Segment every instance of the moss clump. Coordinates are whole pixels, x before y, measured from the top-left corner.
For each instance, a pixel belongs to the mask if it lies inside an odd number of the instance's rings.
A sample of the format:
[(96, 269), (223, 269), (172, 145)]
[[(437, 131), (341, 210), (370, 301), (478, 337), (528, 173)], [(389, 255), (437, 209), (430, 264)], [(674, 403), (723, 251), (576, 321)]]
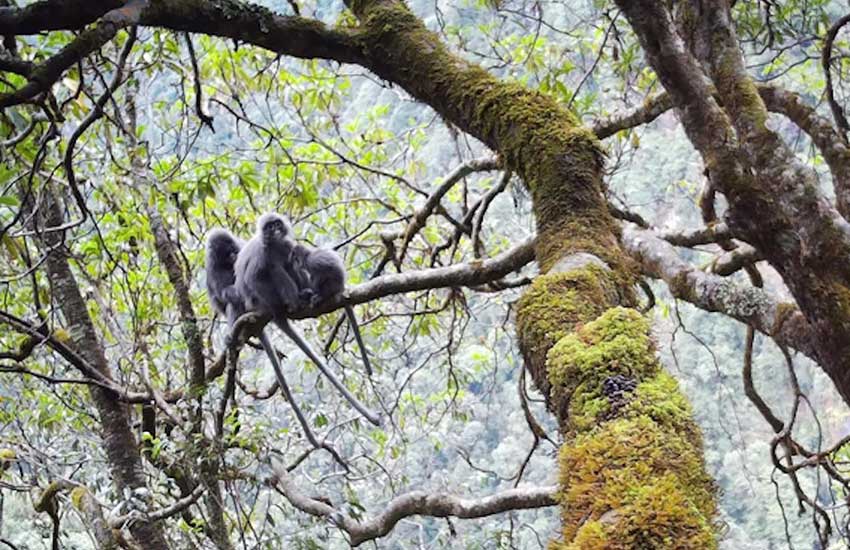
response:
[(575, 330), (576, 325), (595, 318), (617, 301), (618, 297), (611, 272), (598, 266), (589, 265), (578, 269), (560, 273), (551, 273), (538, 277), (518, 302), (516, 319), (520, 346), (530, 371), (538, 387), (547, 395), (549, 386), (546, 371), (546, 353), (558, 340)]
[(710, 477), (705, 473), (700, 448), (675, 432), (662, 427), (646, 416), (611, 421), (588, 433), (577, 436), (573, 442), (562, 447), (560, 458), (563, 541), (554, 548), (570, 549), (607, 548), (611, 549), (668, 548), (672, 549), (717, 548), (712, 520), (716, 511), (715, 498), (716, 489)]
[(546, 363), (552, 399), (558, 402), (567, 402), (570, 412), (570, 430), (581, 431), (591, 428), (610, 409), (609, 400), (603, 391), (604, 382), (614, 376), (620, 375), (640, 381), (656, 375), (660, 370), (650, 335), (649, 323), (641, 314), (632, 309), (617, 307), (608, 310), (594, 321), (563, 337), (549, 350)]
[(620, 418), (636, 418), (644, 416), (649, 418), (662, 428), (676, 433), (683, 437), (701, 454), (702, 450), (702, 435), (700, 429), (693, 419), (691, 406), (686, 397), (680, 392), (677, 380), (664, 371), (659, 371), (657, 375), (639, 384), (633, 394), (632, 398), (620, 413)]
[(83, 486), (76, 486), (70, 493), (70, 499), (72, 504), (75, 509), (82, 511), (83, 500), (86, 496), (88, 492), (87, 488)]

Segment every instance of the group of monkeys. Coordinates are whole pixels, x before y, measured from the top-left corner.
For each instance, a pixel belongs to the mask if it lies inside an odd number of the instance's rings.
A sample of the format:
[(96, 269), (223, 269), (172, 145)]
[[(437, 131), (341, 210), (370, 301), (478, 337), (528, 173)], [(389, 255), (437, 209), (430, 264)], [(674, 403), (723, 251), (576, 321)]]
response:
[[(245, 243), (225, 229), (213, 229), (208, 236), (206, 246), (206, 282), (209, 298), (214, 309), (220, 314), (226, 317), (229, 331), (233, 328), (238, 317), (249, 310), (268, 317), (315, 363), (317, 367), (343, 395), (367, 420), (376, 425), (380, 425), (380, 417), (360, 403), (335, 376), (299, 333), (289, 324), (288, 317), (292, 312), (314, 307), (326, 301), (338, 298), (344, 290), (346, 274), (342, 259), (333, 249), (315, 248), (296, 241), (289, 223), (284, 216), (274, 213), (265, 213), (258, 220), (255, 234)], [(277, 355), (264, 330), (260, 335), (260, 341), (270, 360), (285, 398), (289, 401), (311, 444), (328, 449), (339, 460), (335, 451), (327, 445), (318, 443), (292, 397), (280, 366)], [(359, 346), (367, 373), (371, 375), (371, 367), (352, 308), (346, 304), (345, 310)]]

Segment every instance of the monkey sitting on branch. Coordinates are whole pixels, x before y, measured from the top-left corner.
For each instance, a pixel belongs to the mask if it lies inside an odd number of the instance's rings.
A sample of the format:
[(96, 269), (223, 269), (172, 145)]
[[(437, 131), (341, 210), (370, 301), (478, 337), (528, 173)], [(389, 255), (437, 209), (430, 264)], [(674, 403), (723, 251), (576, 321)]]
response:
[[(245, 311), (245, 304), (235, 287), (235, 262), (244, 244), (225, 229), (213, 229), (207, 237), (206, 254), (206, 286), (211, 304), (216, 311), (226, 317), (228, 327), (227, 344), (233, 338), (232, 331), (237, 318)], [(330, 444), (318, 441), (312, 431), (303, 413), (297, 404), (286, 381), (277, 355), (264, 329), (259, 335), (260, 342), (270, 361), (282, 393), (292, 408), (308, 442), (315, 448), (322, 448), (328, 451), (336, 461), (348, 471), (348, 465)]]
[(288, 314), (306, 306), (305, 300), (300, 297), (299, 283), (305, 285), (305, 272), (295, 268), (292, 262), (293, 250), (296, 246), (291, 227), (286, 219), (278, 214), (266, 213), (258, 219), (256, 233), (238, 253), (234, 267), (236, 293), (243, 300), (245, 309), (270, 317), (281, 330), (312, 360), (317, 367), (356, 409), (373, 425), (381, 425), (379, 416), (362, 405), (333, 374), (300, 334), (289, 323)]
[[(338, 298), (344, 292), (346, 276), (344, 264), (339, 254), (332, 249), (311, 247), (297, 242), (293, 248), (291, 262), (295, 268), (297, 284), (299, 285), (299, 298), (308, 301), (311, 309), (326, 301)], [(344, 309), (359, 348), (367, 375), (372, 376), (372, 369), (361, 334), (358, 321), (351, 306), (345, 303)]]

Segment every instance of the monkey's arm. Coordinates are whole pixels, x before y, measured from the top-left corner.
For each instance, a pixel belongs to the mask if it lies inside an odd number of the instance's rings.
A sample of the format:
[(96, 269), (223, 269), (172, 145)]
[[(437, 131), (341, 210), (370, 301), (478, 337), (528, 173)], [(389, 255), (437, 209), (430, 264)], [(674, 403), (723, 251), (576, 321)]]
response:
[(275, 264), (271, 266), (268, 278), (259, 278), (256, 285), (255, 292), (270, 300), (272, 308), (270, 312), (274, 317), (298, 309), (301, 304), (298, 287), (288, 271), (287, 266)]

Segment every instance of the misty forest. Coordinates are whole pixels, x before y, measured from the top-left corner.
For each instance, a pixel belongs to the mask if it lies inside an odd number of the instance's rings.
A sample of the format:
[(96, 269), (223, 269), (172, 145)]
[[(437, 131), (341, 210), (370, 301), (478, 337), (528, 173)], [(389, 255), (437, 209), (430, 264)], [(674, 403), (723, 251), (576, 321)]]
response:
[[(0, 0), (0, 550), (341, 549), (761, 550), (850, 548), (850, 14), (846, 1), (809, 0)], [(214, 251), (223, 237), (233, 251)]]

